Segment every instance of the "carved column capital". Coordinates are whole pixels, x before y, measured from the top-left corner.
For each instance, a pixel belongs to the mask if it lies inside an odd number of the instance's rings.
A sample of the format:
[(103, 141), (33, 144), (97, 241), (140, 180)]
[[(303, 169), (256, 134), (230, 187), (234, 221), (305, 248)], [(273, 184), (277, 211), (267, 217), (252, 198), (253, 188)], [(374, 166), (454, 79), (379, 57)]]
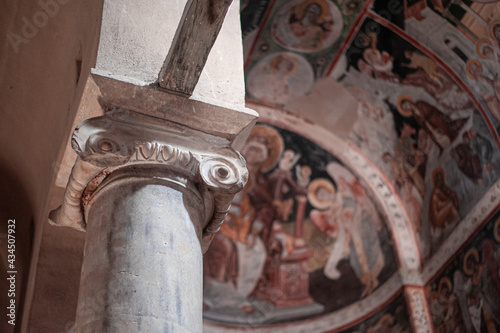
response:
[(62, 206), (49, 215), (52, 224), (68, 226), (85, 231), (86, 224), (84, 213), (93, 193), (110, 173), (122, 168), (137, 166), (137, 172), (143, 172), (141, 167), (149, 165), (159, 167), (170, 177), (177, 177), (195, 185), (203, 198), (205, 205), (206, 220), (203, 226), (202, 249), (206, 250), (215, 234), (219, 230), (234, 195), (242, 189), (247, 182), (248, 174), (243, 157), (231, 147), (231, 142), (224, 138), (194, 130), (186, 126), (130, 111), (116, 109), (103, 116), (89, 119), (78, 125), (73, 134), (71, 143), (78, 156), (67, 187)]

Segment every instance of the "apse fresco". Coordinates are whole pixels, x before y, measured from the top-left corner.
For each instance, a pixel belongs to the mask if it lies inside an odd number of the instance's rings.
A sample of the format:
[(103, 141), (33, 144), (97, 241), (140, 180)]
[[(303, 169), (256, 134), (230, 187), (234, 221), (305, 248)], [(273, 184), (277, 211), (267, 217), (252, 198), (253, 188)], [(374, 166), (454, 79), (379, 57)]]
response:
[[(261, 20), (262, 28), (259, 35), (254, 33), (245, 38), (246, 70), (247, 97), (255, 99), (276, 105), (284, 105), (290, 98), (304, 95), (309, 92), (314, 81), (322, 77), (328, 68), (357, 17), (364, 3), (360, 0), (294, 0), (290, 1), (275, 1), (267, 20), (262, 21), (260, 11), (256, 12), (254, 22)], [(243, 31), (252, 29), (248, 24), (242, 22)]]
[(367, 17), (346, 53), (347, 68), (338, 75), (338, 81), (346, 87), (360, 103), (358, 121), (351, 131), (350, 138), (363, 152), (374, 163), (391, 179), (403, 202), (420, 240), (421, 249), (425, 258), (430, 256), (496, 180), (500, 173), (500, 156), (497, 144), (491, 130), (471, 98), (441, 66), (393, 31)]
[[(333, 78), (359, 102), (357, 118), (348, 138), (391, 182), (405, 207), (418, 239), (424, 265), (500, 177), (500, 1), (430, 0), (385, 0), (363, 1), (347, 16), (343, 8), (349, 1), (335, 1), (310, 5), (297, 0), (283, 1), (277, 0), (267, 7), (269, 16), (263, 20), (251, 48), (246, 50), (246, 80), (247, 98), (295, 112), (294, 97), (306, 96), (298, 101), (304, 102), (318, 80), (324, 77)], [(310, 285), (325, 282), (328, 293), (309, 287), (309, 296), (327, 312), (341, 308), (368, 294), (371, 289), (349, 257), (325, 255), (329, 260), (318, 261), (315, 269), (308, 263)], [(323, 238), (332, 242), (324, 253), (336, 253), (340, 230), (331, 235), (328, 225), (320, 220), (341, 221), (343, 216), (338, 209), (318, 208), (314, 198), (308, 196), (304, 221), (304, 236), (308, 225), (315, 231), (317, 240)], [(338, 193), (339, 182), (335, 177), (343, 173), (329, 166), (331, 159), (318, 167), (325, 173), (317, 177), (327, 179)], [(334, 294), (353, 288), (360, 291), (350, 299), (347, 292), (338, 302), (328, 301), (330, 292)], [(442, 317), (452, 318), (448, 305), (443, 305)], [(344, 27), (340, 33), (335, 26), (341, 13)], [(386, 257), (381, 236), (378, 230), (380, 248)], [(336, 275), (341, 277), (334, 284), (328, 284)], [(379, 265), (374, 264), (373, 275), (377, 275)], [(444, 332), (454, 331), (450, 325), (444, 327)], [(378, 281), (388, 266), (386, 260)], [(478, 304), (477, 298), (466, 301), (471, 304)], [(344, 198), (340, 207), (350, 206)], [(486, 312), (483, 323), (492, 317)], [(479, 259), (483, 250), (477, 246)], [(349, 275), (357, 279), (342, 280)], [(311, 98), (311, 108), (315, 107), (315, 101)], [(500, 252), (493, 241), (495, 253)], [(316, 178), (312, 176), (308, 189)], [(330, 112), (337, 112), (333, 104)], [(494, 332), (489, 324), (487, 332)], [(488, 301), (481, 300), (482, 308)]]
[[(383, 0), (377, 0), (374, 4), (374, 9), (378, 14), (404, 30), (405, 32), (438, 56), (453, 72), (457, 74), (476, 96), (484, 109), (488, 112), (491, 119), (497, 127), (500, 122), (500, 82), (499, 78), (500, 62), (500, 10), (498, 1), (423, 0), (417, 1), (404, 1), (405, 7), (402, 0), (387, 1)], [(432, 34), (427, 33), (432, 30)]]
[(435, 277), (428, 287), (428, 296), (434, 325), (436, 333), (453, 332), (498, 332), (500, 328), (500, 213), (497, 212), (487, 223), (462, 249), (439, 275)]
[(393, 252), (391, 236), (376, 207), (360, 182), (338, 159), (311, 141), (291, 131), (265, 124), (257, 124), (242, 151), (247, 163), (250, 178), (244, 190), (236, 195), (224, 224), (204, 257), (204, 318), (218, 323), (257, 326), (315, 317), (338, 310), (369, 295), (397, 272), (397, 261)]
[(364, 320), (360, 323), (350, 328), (341, 330), (341, 332), (350, 333), (401, 333), (412, 332), (408, 312), (406, 301), (404, 296), (402, 293), (393, 300), (393, 301), (384, 307), (378, 310), (376, 314)]

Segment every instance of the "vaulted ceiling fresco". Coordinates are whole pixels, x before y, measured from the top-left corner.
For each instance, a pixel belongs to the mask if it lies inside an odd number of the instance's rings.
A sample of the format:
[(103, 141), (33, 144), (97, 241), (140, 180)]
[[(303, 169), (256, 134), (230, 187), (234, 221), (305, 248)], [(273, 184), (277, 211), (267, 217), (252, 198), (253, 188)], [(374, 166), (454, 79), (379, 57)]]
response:
[(204, 258), (204, 318), (229, 324), (258, 325), (291, 321), (326, 314), (343, 308), (370, 295), (378, 288), (391, 289), (384, 284), (397, 273), (397, 262), (389, 230), (371, 197), (357, 177), (334, 156), (316, 144), (292, 131), (269, 125), (260, 124), (255, 127), (243, 151), (249, 171), (249, 183), (235, 199), (224, 224)]
[[(429, 285), (425, 296), (431, 306), (442, 306), (433, 310), (432, 319), (439, 330), (448, 332), (446, 306), (451, 302), (449, 294), (461, 288), (456, 276), (484, 291), (471, 292), (474, 301), (465, 306), (463, 297), (453, 301), (462, 315), (460, 325), (482, 332), (500, 323), (497, 308), (480, 310), (490, 302), (487, 290), (498, 291), (493, 282), (500, 278), (491, 258), (498, 261), (497, 224), (477, 215), (479, 203), (499, 179), (500, 169), (500, 1), (430, 0), (250, 0), (241, 2), (244, 40), (247, 103), (295, 114), (340, 135), (346, 143), (365, 158), (370, 167), (380, 171), (387, 187), (397, 195), (417, 245), (420, 264), (433, 272), (421, 283)], [(343, 159), (328, 153), (328, 143), (317, 145), (295, 131), (268, 124), (260, 124), (252, 137), (247, 153), (255, 155), (266, 145), (275, 162), (258, 170), (253, 185), (238, 200), (238, 210), (220, 235), (205, 273), (211, 285), (206, 287), (205, 319), (221, 324), (257, 327), (309, 318), (335, 322), (335, 331), (364, 332), (405, 332), (411, 329), (401, 314), (407, 311), (401, 285), (391, 280), (404, 265), (397, 258), (405, 250), (394, 245), (398, 242), (397, 232), (366, 183), (359, 179), (357, 170), (344, 164)], [(479, 233), (469, 250), (452, 260), (450, 250), (444, 246), (456, 229), (470, 232), (472, 220), (495, 234)], [(350, 324), (332, 319), (385, 288), (390, 296), (382, 299), (375, 312), (343, 316), (351, 320)], [(437, 269), (433, 255), (443, 250), (452, 262)], [(469, 310), (491, 317), (482, 323), (469, 318)], [(250, 230), (242, 231), (236, 221), (251, 217)], [(256, 220), (261, 222), (250, 246), (244, 233), (251, 234)], [(335, 114), (344, 119), (339, 128), (328, 127)], [(476, 260), (474, 268), (465, 268), (464, 256)], [(299, 276), (295, 285), (288, 282), (285, 273)], [(259, 239), (263, 241), (260, 255), (252, 254)], [(258, 217), (261, 209), (267, 210), (267, 222)], [(261, 197), (250, 193), (260, 186)], [(227, 302), (214, 306), (223, 297)]]

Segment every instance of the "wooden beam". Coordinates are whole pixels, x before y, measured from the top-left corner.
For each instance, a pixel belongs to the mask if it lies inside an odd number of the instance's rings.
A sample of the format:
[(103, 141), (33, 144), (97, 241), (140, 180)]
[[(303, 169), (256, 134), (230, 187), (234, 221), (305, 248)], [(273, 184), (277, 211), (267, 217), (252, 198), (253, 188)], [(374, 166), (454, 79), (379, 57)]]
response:
[(179, 93), (191, 96), (198, 81), (212, 47), (216, 39), (232, 0), (188, 0), (182, 17), (171, 47), (159, 75), (158, 83), (160, 87)]

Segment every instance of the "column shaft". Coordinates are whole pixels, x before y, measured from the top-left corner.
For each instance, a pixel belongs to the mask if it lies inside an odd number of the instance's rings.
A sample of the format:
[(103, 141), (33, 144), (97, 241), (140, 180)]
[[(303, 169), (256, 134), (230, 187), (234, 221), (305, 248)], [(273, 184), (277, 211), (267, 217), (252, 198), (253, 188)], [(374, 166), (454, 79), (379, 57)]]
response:
[(82, 271), (75, 332), (202, 332), (202, 254), (200, 244), (202, 218), (204, 211), (203, 201), (195, 187), (181, 177), (169, 179), (164, 177), (153, 178), (150, 173), (142, 177), (128, 174), (116, 175), (111, 174), (94, 195), (87, 209), (87, 233)]

